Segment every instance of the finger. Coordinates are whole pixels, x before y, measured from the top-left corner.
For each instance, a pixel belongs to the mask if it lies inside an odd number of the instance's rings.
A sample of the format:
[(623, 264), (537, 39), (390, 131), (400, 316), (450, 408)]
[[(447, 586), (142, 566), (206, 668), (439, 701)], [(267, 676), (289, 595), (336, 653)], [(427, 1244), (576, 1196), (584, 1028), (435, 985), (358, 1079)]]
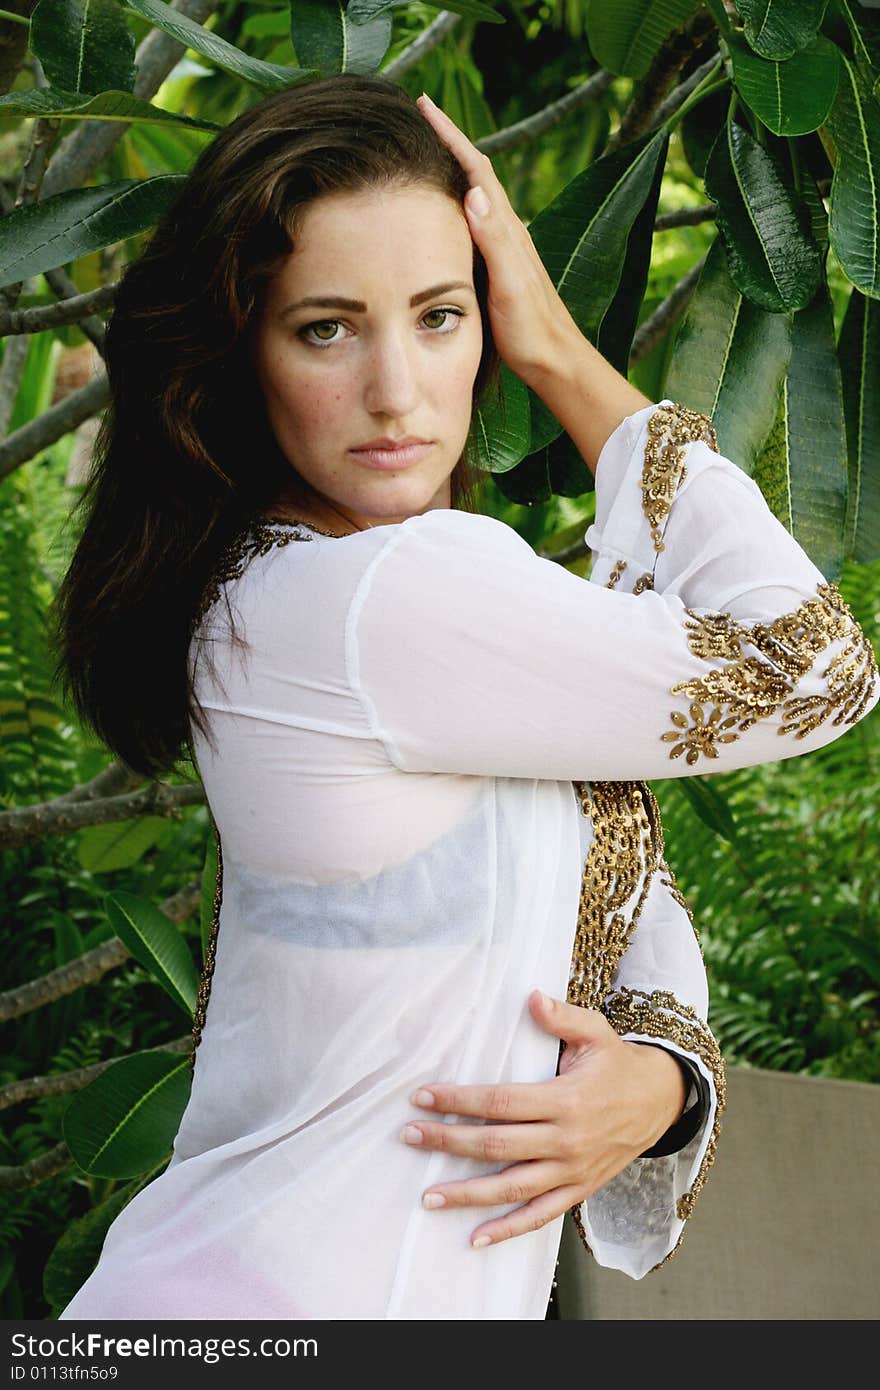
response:
[(504, 1240), (540, 1229), (564, 1213), (583, 1198), (579, 1189), (571, 1186), (563, 1186), (544, 1193), (519, 1207), (512, 1213), (479, 1226), (471, 1234), (471, 1244), (497, 1244)]
[[(424, 93), (416, 100), (422, 113), (431, 123), (440, 138), (451, 150), (474, 183), (479, 183), (485, 188), (487, 178), (491, 179), (496, 190), (502, 187), (489, 157), (479, 150), (441, 108)], [(492, 189), (485, 189), (490, 196)]]
[(400, 1138), (407, 1144), (427, 1149), (482, 1159), (488, 1162), (511, 1162), (517, 1160), (563, 1156), (565, 1151), (562, 1132), (558, 1126), (534, 1122), (529, 1124), (496, 1126), (467, 1125), (454, 1123), (430, 1123), (420, 1121), (408, 1123), (401, 1132)]
[(500, 1121), (545, 1120), (556, 1121), (565, 1113), (569, 1098), (570, 1082), (565, 1078), (555, 1077), (545, 1082), (461, 1085), (428, 1083), (415, 1092), (409, 1099), (414, 1106), (437, 1113), (448, 1113), (477, 1116)]
[(569, 1174), (563, 1172), (559, 1163), (549, 1160), (534, 1160), (529, 1162), (513, 1165), (498, 1173), (437, 1185), (426, 1190), (421, 1200), (427, 1209), (440, 1208), (441, 1202), (426, 1200), (431, 1197), (442, 1197), (444, 1207), (519, 1205), (559, 1186)]

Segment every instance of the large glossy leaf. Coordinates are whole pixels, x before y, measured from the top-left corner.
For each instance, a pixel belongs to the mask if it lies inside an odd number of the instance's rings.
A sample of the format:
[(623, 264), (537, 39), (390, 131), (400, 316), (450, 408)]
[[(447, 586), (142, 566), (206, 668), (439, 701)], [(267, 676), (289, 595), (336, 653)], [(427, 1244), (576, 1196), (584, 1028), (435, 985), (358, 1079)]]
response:
[(623, 265), (616, 291), (605, 310), (598, 331), (595, 345), (602, 354), (625, 378), (628, 374), (630, 350), (647, 284), (653, 248), (654, 226), (667, 156), (668, 141), (668, 137), (662, 139), (653, 178), (644, 202), (629, 231)]
[(668, 34), (688, 19), (695, 7), (694, 0), (613, 0), (613, 3), (593, 4), (587, 12), (587, 31), (591, 52), (600, 65), (610, 71), (623, 76), (640, 77), (645, 74)]
[(504, 473), (515, 467), (529, 450), (530, 432), (529, 391), (523, 381), (502, 362), (500, 368), (497, 389), (487, 392), (475, 406), (470, 432), (475, 464), (478, 468), (495, 473)]
[(849, 493), (846, 529), (848, 554), (853, 560), (868, 564), (880, 558), (880, 386), (880, 304), (853, 288), (842, 323), (838, 341), (838, 353), (842, 372), (844, 413), (846, 425), (849, 477)]
[(152, 903), (133, 894), (119, 890), (106, 896), (103, 904), (112, 928), (132, 954), (189, 1018), (194, 1012), (199, 978), (186, 941), (174, 923)]
[(664, 386), (664, 395), (709, 415), (715, 425), (720, 451), (750, 475), (775, 420), (780, 393), (791, 355), (791, 315), (766, 313), (747, 301), (730, 278), (723, 243), (719, 236), (710, 247), (698, 283), (677, 336), (671, 365)]
[(708, 156), (718, 134), (726, 122), (730, 96), (729, 88), (715, 91), (686, 112), (678, 127), (682, 147), (688, 163), (699, 179), (703, 180)]
[(115, 1062), (75, 1095), (63, 1115), (63, 1136), (78, 1166), (91, 1175), (113, 1178), (132, 1178), (157, 1165), (171, 1148), (191, 1091), (191, 1069), (188, 1055), (148, 1051)]
[(847, 451), (841, 376), (836, 350), (833, 311), (827, 286), (823, 281), (812, 303), (792, 315), (790, 363), (780, 396), (777, 418), (754, 468), (754, 477), (773, 511), (828, 579), (839, 578), (844, 557), (847, 490)]
[(141, 860), (148, 849), (153, 846), (173, 828), (165, 818), (145, 816), (136, 819), (97, 825), (83, 829), (78, 836), (77, 855), (80, 864), (92, 874), (130, 867)]
[(31, 16), (30, 42), (33, 53), (39, 58), (46, 78), (53, 88), (92, 94), (111, 89), (129, 92), (133, 89), (137, 69), (134, 63), (135, 39), (116, 0), (40, 0)]
[(316, 70), (277, 65), (254, 58), (173, 8), (162, 0), (120, 0), (130, 9), (189, 48), (214, 62), (220, 68), (265, 91), (280, 90), (319, 75)]
[(187, 128), (197, 131), (215, 132), (223, 128), (215, 123), (197, 118), (190, 118), (156, 107), (148, 101), (123, 91), (104, 91), (94, 96), (58, 89), (42, 89), (36, 88), (6, 94), (0, 98), (0, 117), (7, 115), (43, 116), (67, 120), (115, 121)]
[(834, 101), (839, 77), (839, 51), (835, 45), (820, 35), (790, 58), (781, 61), (760, 57), (732, 32), (728, 42), (732, 61), (736, 88), (741, 97), (767, 127), (778, 135), (792, 136), (813, 131), (825, 121)]
[[(437, 9), (459, 14), (466, 17), (493, 23), (506, 23), (504, 16), (497, 14), (495, 10), (477, 0), (441, 0), (436, 0), (433, 7)], [(347, 15), (351, 22), (357, 24), (365, 24), (371, 21), (377, 16), (389, 10), (409, 5), (410, 0), (349, 0)]]
[(392, 21), (391, 14), (383, 13), (363, 24), (352, 23), (341, 0), (294, 0), (290, 12), (290, 37), (299, 63), (327, 74), (346, 72), (368, 74), (376, 72), (391, 42)]
[(37, 203), (17, 208), (0, 220), (0, 285), (16, 283), (141, 232), (155, 225), (177, 194), (187, 175), (176, 174), (159, 176), (145, 180), (127, 180), (64, 192)]
[(674, 784), (700, 820), (710, 829), (724, 839), (732, 843), (736, 841), (736, 824), (728, 803), (714, 784), (712, 779), (695, 776), (676, 779)]
[(880, 6), (869, 8), (855, 1), (851, 4), (846, 0), (836, 0), (836, 9), (842, 16), (851, 40), (853, 57), (861, 72), (865, 86), (872, 89), (875, 95), (880, 101)]
[(812, 300), (823, 274), (823, 253), (813, 238), (809, 211), (795, 193), (790, 174), (770, 150), (762, 147), (739, 123), (731, 119), (719, 133), (708, 158), (705, 174), (706, 192), (717, 205), (717, 225), (726, 245), (730, 275), (743, 295), (758, 307), (776, 313), (802, 308)]
[(767, 58), (785, 59), (809, 46), (816, 35), (829, 0), (737, 0), (736, 9), (743, 21), (746, 38), (755, 52)]
[[(595, 345), (601, 326), (618, 289), (626, 261), (629, 236), (637, 217), (653, 194), (658, 167), (664, 162), (669, 137), (663, 128), (654, 134), (643, 136), (611, 154), (601, 157), (579, 174), (528, 224), (531, 238), (561, 298), (581, 332)], [(562, 427), (536, 394), (531, 393), (532, 450), (540, 450), (560, 434)]]
[(830, 195), (830, 237), (833, 250), (846, 274), (863, 293), (875, 298), (880, 296), (880, 105), (868, 88), (858, 66), (842, 52), (840, 58), (841, 71), (837, 94), (826, 124), (837, 153)]

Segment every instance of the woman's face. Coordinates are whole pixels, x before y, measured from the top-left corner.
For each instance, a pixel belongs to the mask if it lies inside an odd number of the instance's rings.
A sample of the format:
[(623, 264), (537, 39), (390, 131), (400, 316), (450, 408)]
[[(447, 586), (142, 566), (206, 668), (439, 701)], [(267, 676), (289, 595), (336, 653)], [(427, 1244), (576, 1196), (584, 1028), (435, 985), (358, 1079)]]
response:
[[(450, 476), (464, 448), (471, 418), (473, 386), (482, 350), (481, 318), (473, 281), (471, 234), (459, 203), (430, 186), (417, 186), (324, 195), (305, 208), (294, 252), (269, 284), (253, 339), (253, 363), (271, 427), (284, 455), (318, 496), (336, 505), (359, 526), (387, 524), (450, 503)], [(402, 439), (410, 435), (427, 442), (415, 455), (371, 458), (362, 447), (380, 439)]]

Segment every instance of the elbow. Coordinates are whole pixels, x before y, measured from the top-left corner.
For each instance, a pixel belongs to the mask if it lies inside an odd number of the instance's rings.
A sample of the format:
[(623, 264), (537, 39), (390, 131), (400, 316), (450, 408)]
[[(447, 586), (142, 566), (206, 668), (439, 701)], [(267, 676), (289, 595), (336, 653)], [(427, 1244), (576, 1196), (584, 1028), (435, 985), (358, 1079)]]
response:
[[(705, 673), (672, 686), (672, 693), (690, 700), (689, 715), (679, 709), (670, 716), (675, 727), (662, 734), (663, 741), (672, 744), (670, 759), (685, 754), (688, 765), (702, 757), (720, 760), (716, 771), (757, 761), (774, 761), (825, 746), (869, 714), (880, 699), (880, 676), (873, 646), (833, 583), (819, 584), (817, 594), (774, 620), (745, 625), (724, 614), (702, 613), (688, 609), (689, 648), (703, 664)], [(737, 755), (736, 747), (743, 735), (756, 724), (773, 727), (793, 743), (786, 751), (769, 752), (766, 740), (761, 740), (761, 757)]]

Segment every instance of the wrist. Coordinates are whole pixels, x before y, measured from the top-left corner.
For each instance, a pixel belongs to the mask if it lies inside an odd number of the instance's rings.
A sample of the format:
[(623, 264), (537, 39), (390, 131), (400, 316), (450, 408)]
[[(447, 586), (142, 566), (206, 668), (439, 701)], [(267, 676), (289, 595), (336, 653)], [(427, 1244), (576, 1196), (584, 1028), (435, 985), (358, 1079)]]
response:
[(632, 1040), (629, 1045), (638, 1050), (639, 1064), (656, 1107), (653, 1111), (655, 1118), (653, 1131), (648, 1137), (646, 1147), (652, 1145), (681, 1118), (688, 1095), (689, 1085), (684, 1072), (673, 1053), (661, 1046)]
[(532, 368), (524, 379), (566, 430), (588, 467), (595, 473), (602, 447), (620, 423), (635, 412), (654, 403), (615, 369), (570, 320), (570, 325), (561, 322), (553, 336), (546, 342), (541, 361)]

